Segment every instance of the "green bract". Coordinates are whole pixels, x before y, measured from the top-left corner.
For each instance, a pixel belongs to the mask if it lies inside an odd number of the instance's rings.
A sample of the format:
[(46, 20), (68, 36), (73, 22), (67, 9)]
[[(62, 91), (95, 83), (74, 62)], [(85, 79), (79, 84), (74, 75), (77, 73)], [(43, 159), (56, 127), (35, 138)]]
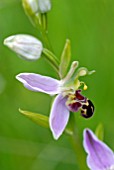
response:
[(65, 78), (63, 77), (65, 76), (70, 62), (71, 56), (71, 48), (70, 41), (71, 40), (67, 39), (61, 56), (61, 61), (59, 67), (59, 74), (61, 78)]

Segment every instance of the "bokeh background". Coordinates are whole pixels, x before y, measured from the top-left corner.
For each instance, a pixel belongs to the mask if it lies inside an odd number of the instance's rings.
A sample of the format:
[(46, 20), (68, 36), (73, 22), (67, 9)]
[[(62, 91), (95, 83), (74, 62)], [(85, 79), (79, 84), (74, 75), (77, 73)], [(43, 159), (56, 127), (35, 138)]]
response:
[[(57, 141), (53, 140), (50, 130), (38, 126), (19, 113), (18, 108), (35, 112), (41, 113), (45, 115), (49, 115), (51, 102), (51, 97), (45, 94), (32, 92), (26, 89), (15, 79), (15, 75), (21, 72), (34, 72), (49, 76), (56, 77), (56, 75), (48, 63), (42, 58), (35, 62), (30, 62), (24, 61), (17, 57), (16, 54), (9, 50), (7, 47), (3, 46), (3, 39), (10, 35), (22, 33), (31, 34), (37, 37), (40, 37), (39, 33), (30, 23), (23, 10), (20, 0), (0, 0), (0, 169), (3, 170), (67, 170), (78, 170), (75, 154), (69, 141), (68, 136), (64, 135)], [(95, 113), (93, 117), (87, 120), (81, 117), (79, 113), (75, 113), (75, 117), (81, 140), (82, 140), (82, 133), (84, 128), (88, 127), (95, 131), (97, 125), (102, 122), (105, 132), (104, 141), (114, 150), (114, 74), (114, 0), (52, 0), (53, 7), (48, 16), (48, 23), (49, 37), (55, 53), (59, 59), (66, 39), (67, 38), (71, 39), (72, 51), (72, 61), (77, 59), (80, 63), (80, 66), (85, 66), (90, 70), (95, 69), (96, 73), (90, 76), (83, 78), (86, 82), (89, 88), (84, 93), (88, 98), (92, 100), (95, 106)]]

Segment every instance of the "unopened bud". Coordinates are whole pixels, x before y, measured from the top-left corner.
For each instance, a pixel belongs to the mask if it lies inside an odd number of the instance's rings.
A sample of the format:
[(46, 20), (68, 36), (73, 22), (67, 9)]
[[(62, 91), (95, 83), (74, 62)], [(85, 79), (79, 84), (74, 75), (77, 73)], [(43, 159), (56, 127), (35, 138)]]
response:
[(41, 13), (45, 13), (49, 11), (51, 8), (51, 0), (37, 0), (38, 2), (38, 6), (39, 10)]
[(35, 60), (39, 59), (41, 55), (43, 48), (41, 41), (40, 41), (36, 38), (30, 35), (20, 34), (16, 34), (18, 35), (13, 35), (9, 37), (4, 40), (4, 44), (9, 47), (12, 51), (16, 52), (20, 57), (26, 60), (34, 61)]
[(33, 12), (33, 14), (38, 13), (44, 13), (48, 12), (51, 8), (51, 1), (49, 0), (22, 0), (22, 3), (26, 13), (28, 14), (26, 15), (31, 15)]
[(23, 0), (23, 6), (24, 4), (27, 5), (30, 10), (31, 8), (31, 12), (32, 10), (35, 14), (38, 10), (38, 4), (37, 0)]

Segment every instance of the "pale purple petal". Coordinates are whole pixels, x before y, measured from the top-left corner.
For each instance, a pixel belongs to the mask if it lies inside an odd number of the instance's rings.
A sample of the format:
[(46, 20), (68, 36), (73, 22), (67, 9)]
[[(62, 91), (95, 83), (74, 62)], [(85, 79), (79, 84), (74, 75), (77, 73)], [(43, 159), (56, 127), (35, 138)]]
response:
[(88, 154), (87, 161), (88, 167), (92, 170), (105, 170), (109, 169), (113, 164), (114, 166), (114, 154), (112, 150), (104, 143), (98, 139), (92, 131), (88, 129), (85, 129), (84, 132), (84, 147), (86, 151)]
[(49, 121), (51, 130), (53, 134), (54, 138), (54, 139), (58, 139), (60, 137), (64, 130), (68, 122), (69, 118), (69, 114), (70, 114), (68, 109), (67, 108), (65, 104), (66, 102), (66, 98), (63, 98), (63, 97), (60, 93), (55, 99), (53, 103), (50, 115)]
[(33, 91), (37, 91), (45, 93), (52, 95), (57, 94), (59, 93), (59, 89), (60, 81), (50, 77), (44, 76), (38, 74), (30, 73), (21, 73), (16, 76), (16, 77), (19, 81), (23, 83), (26, 88)]

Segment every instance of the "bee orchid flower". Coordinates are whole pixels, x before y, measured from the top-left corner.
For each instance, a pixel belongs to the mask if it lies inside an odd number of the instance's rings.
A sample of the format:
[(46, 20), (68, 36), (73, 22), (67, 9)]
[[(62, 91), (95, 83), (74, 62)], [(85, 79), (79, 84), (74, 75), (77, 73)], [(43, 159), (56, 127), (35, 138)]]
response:
[(81, 95), (81, 91), (79, 88), (82, 84), (83, 83), (78, 80), (78, 77), (86, 74), (87, 72), (87, 70), (83, 68), (79, 70), (77, 75), (73, 82), (71, 81), (70, 83), (69, 81), (74, 71), (77, 66), (77, 62), (73, 62), (73, 63), (70, 70), (65, 78), (61, 80), (57, 80), (53, 78), (47, 76), (43, 76), (38, 74), (32, 73), (21, 73), (16, 76), (17, 79), (24, 84), (24, 85), (27, 89), (39, 92), (42, 92), (51, 95), (56, 95), (56, 96), (52, 105), (51, 111), (50, 113), (49, 122), (50, 128), (54, 137), (54, 139), (58, 139), (60, 137), (64, 130), (68, 122), (70, 114), (70, 111), (75, 112), (81, 110), (82, 117), (83, 116), (87, 118), (92, 116), (94, 109), (92, 102), (85, 97)]
[(114, 154), (112, 150), (103, 142), (97, 138), (95, 134), (89, 129), (85, 129), (84, 132), (84, 144), (83, 142), (85, 150), (87, 153), (88, 154), (87, 159), (87, 163), (88, 167), (92, 170), (114, 170)]

